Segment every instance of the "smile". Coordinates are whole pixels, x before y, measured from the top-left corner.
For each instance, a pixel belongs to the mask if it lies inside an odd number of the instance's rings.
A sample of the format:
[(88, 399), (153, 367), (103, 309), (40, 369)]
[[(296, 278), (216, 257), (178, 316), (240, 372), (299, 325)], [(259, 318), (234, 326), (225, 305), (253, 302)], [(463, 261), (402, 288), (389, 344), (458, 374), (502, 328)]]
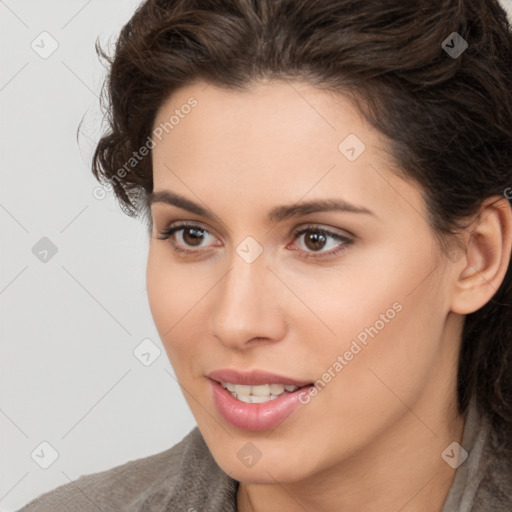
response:
[(304, 386), (277, 384), (262, 384), (254, 385), (236, 384), (223, 381), (218, 382), (210, 379), (209, 383), (214, 403), (220, 414), (229, 424), (240, 429), (256, 431), (275, 428), (284, 421), (294, 421), (288, 418), (294, 410), (305, 404), (300, 399), (300, 395), (307, 392), (312, 383)]
[(291, 393), (299, 389), (299, 386), (278, 384), (264, 384), (251, 386), (249, 385), (243, 385), (226, 382), (221, 382), (222, 387), (228, 390), (233, 398), (245, 403), (262, 403), (273, 400), (286, 393)]

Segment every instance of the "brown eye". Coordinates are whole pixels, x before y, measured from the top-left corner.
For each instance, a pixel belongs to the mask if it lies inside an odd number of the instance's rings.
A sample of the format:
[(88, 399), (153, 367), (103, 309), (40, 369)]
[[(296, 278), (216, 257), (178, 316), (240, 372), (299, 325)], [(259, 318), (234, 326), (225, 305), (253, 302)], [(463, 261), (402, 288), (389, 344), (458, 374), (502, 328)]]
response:
[[(216, 245), (215, 238), (208, 230), (197, 225), (179, 224), (180, 225), (171, 226), (165, 229), (161, 233), (160, 240), (168, 240), (171, 246), (176, 253), (194, 253), (199, 254), (200, 250), (203, 251)], [(208, 241), (213, 242), (209, 244)]]
[(302, 257), (329, 257), (337, 255), (346, 249), (352, 244), (352, 239), (340, 234), (319, 227), (311, 226), (294, 232), (296, 240), (296, 248), (300, 249)]
[(186, 245), (193, 246), (199, 246), (204, 239), (205, 231), (204, 229), (198, 229), (194, 227), (184, 228), (183, 231), (182, 238)]
[(326, 243), (327, 238), (324, 234), (317, 232), (310, 232), (305, 235), (304, 240), (305, 245), (311, 250), (316, 251), (323, 249)]

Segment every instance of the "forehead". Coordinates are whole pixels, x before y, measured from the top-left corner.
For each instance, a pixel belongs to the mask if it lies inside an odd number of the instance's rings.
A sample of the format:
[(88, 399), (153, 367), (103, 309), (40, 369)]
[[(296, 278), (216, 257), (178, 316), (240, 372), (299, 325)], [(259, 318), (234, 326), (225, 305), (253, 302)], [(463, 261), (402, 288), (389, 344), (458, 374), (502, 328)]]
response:
[[(166, 100), (159, 110), (155, 119), (154, 127), (164, 127), (172, 117), (172, 126), (167, 126), (166, 132), (172, 133), (175, 144), (194, 139), (203, 142), (202, 151), (216, 146), (220, 138), (225, 143), (227, 135), (233, 148), (249, 151), (259, 142), (265, 142), (266, 146), (282, 147), (285, 151), (293, 146), (296, 152), (305, 152), (310, 148), (316, 150), (323, 140), (328, 144), (342, 136), (344, 132), (359, 132), (359, 137), (374, 145), (379, 145), (378, 133), (369, 134), (371, 127), (365, 124), (347, 98), (317, 89), (304, 83), (275, 81), (253, 85), (247, 90), (229, 90), (202, 82), (179, 89)], [(194, 107), (189, 107), (190, 103), (195, 103)]]
[(352, 202), (365, 205), (380, 203), (382, 207), (398, 213), (401, 207), (411, 210), (411, 200), (420, 210), (422, 201), (418, 187), (404, 182), (392, 172), (394, 164), (388, 153), (385, 139), (364, 120), (347, 98), (320, 90), (306, 84), (294, 82), (270, 82), (255, 86), (246, 91), (235, 91), (219, 88), (212, 84), (198, 83), (182, 88), (169, 97), (158, 111), (153, 128), (166, 127), (153, 150), (153, 168), (155, 189), (169, 189), (211, 197), (213, 190), (220, 202), (223, 192), (245, 199), (247, 205), (279, 204), (296, 201), (306, 195), (308, 200), (337, 194)]

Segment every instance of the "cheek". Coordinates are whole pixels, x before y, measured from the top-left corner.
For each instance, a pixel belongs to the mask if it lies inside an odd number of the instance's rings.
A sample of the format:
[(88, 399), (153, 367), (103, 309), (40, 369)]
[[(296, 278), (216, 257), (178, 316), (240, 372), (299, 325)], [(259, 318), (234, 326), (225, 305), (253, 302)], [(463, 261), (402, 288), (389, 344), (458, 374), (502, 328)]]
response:
[(168, 333), (186, 314), (200, 298), (205, 291), (205, 285), (200, 283), (200, 279), (194, 279), (194, 275), (186, 265), (181, 265), (170, 259), (170, 251), (163, 242), (155, 243), (150, 246), (147, 263), (146, 278), (147, 291), (150, 308), (157, 327), (163, 334)]
[[(424, 248), (419, 252), (413, 245), (398, 247), (387, 246), (366, 257), (362, 255), (357, 261), (347, 258), (345, 265), (336, 271), (329, 269), (315, 275), (295, 272), (293, 277), (294, 290), (311, 308), (318, 318), (310, 314), (295, 317), (292, 321), (301, 332), (307, 332), (307, 325), (314, 322), (316, 335), (308, 335), (309, 349), (314, 366), (323, 382), (337, 382), (333, 385), (326, 384), (326, 389), (332, 388), (333, 407), (340, 408), (339, 400), (356, 408), (366, 403), (375, 401), (376, 395), (385, 403), (387, 399), (397, 401), (390, 389), (405, 397), (417, 394), (426, 381), (439, 353), (446, 313), (444, 304), (438, 299), (447, 292), (441, 289), (439, 273), (431, 271), (435, 266), (429, 251), (424, 249), (429, 243), (428, 238), (419, 245)], [(312, 349), (319, 343), (324, 348), (320, 351)]]
[(283, 281), (290, 284), (294, 293), (309, 309), (295, 307), (293, 323), (303, 328), (308, 323), (314, 326), (323, 341), (337, 351), (350, 348), (351, 341), (360, 334), (361, 341), (372, 338), (367, 330), (374, 326), (378, 332), (377, 336), (389, 330), (391, 324), (399, 324), (404, 314), (398, 311), (416, 295), (411, 293), (414, 288), (428, 272), (431, 267), (430, 261), (423, 255), (421, 260), (415, 258), (409, 247), (383, 243), (369, 250), (360, 247), (341, 261), (337, 267), (311, 268), (292, 265), (278, 269)]
[(175, 331), (186, 316), (189, 299), (191, 294), (185, 274), (179, 272), (166, 256), (166, 252), (160, 247), (151, 246), (148, 257), (146, 273), (146, 284), (149, 304), (153, 319), (161, 340), (165, 347), (170, 358), (173, 354), (172, 344), (170, 340), (174, 338)]
[(154, 244), (149, 251), (146, 272), (146, 284), (149, 305), (153, 319), (161, 340), (165, 348), (171, 363), (176, 370), (196, 360), (199, 353), (201, 339), (204, 339), (204, 322), (202, 321), (208, 313), (205, 309), (207, 302), (205, 298), (214, 286), (218, 279), (211, 275), (203, 274), (199, 275), (191, 269), (191, 265), (172, 262), (167, 248)]

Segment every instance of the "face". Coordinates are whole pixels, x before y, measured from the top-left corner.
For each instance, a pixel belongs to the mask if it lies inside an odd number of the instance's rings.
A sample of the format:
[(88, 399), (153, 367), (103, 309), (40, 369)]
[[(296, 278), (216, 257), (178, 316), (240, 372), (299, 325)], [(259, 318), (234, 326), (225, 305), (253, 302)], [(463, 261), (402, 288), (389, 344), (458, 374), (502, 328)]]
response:
[[(154, 128), (168, 121), (177, 109), (183, 113), (153, 149), (154, 193), (169, 192), (187, 199), (179, 204), (155, 200), (151, 205), (153, 228), (147, 264), (147, 291), (153, 318), (183, 392), (203, 436), (218, 465), (237, 480), (257, 483), (298, 481), (334, 467), (368, 448), (405, 417), (408, 407), (444, 398), (453, 382), (445, 376), (455, 374), (454, 344), (446, 342), (449, 296), (447, 270), (431, 230), (419, 186), (396, 177), (386, 156), (384, 142), (345, 99), (300, 83), (267, 82), (244, 92), (233, 92), (200, 83), (178, 90), (159, 110)], [(280, 416), (267, 404), (227, 405), (239, 420), (235, 425), (221, 413), (214, 397), (223, 391), (206, 376), (219, 369), (271, 372), (297, 381), (317, 384), (299, 391), (300, 398)], [(243, 461), (244, 449), (261, 458), (253, 467)], [(187, 109), (191, 97), (198, 103)]]

